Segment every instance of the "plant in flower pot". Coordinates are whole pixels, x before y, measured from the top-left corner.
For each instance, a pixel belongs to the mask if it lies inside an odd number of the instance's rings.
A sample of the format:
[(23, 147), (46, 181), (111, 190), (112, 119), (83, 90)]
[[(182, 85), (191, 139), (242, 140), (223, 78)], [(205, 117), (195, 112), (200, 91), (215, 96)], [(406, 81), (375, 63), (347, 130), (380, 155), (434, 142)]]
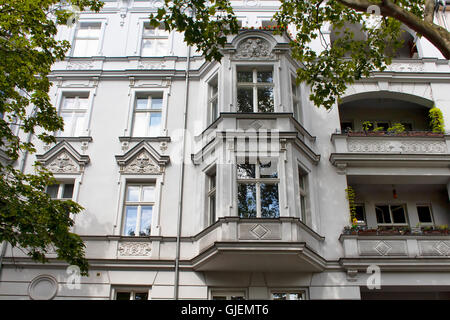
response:
[(387, 130), (387, 133), (390, 135), (406, 135), (408, 134), (404, 131), (406, 130), (405, 126), (400, 123), (395, 123), (391, 128), (390, 126)]
[(365, 236), (377, 235), (377, 229), (364, 227), (365, 228), (360, 229), (358, 233), (360, 235), (367, 235)]
[(396, 235), (400, 234), (400, 232), (397, 228), (391, 227), (379, 227), (378, 230), (378, 234), (381, 235)]
[(426, 234), (441, 234), (441, 231), (438, 229), (432, 226), (425, 226), (423, 229), (423, 233)]
[(448, 234), (448, 229), (449, 229), (447, 224), (443, 225), (441, 225), (437, 226), (437, 228), (440, 232), (440, 233), (444, 234)]

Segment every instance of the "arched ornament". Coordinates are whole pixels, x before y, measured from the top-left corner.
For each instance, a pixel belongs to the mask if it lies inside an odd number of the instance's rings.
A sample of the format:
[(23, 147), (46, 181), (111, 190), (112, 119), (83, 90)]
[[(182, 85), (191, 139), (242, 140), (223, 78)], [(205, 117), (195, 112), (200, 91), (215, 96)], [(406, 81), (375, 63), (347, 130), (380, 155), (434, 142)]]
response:
[(258, 37), (250, 37), (243, 40), (238, 44), (236, 52), (234, 56), (235, 59), (246, 60), (263, 60), (272, 59), (276, 56), (273, 53), (271, 44), (266, 40), (262, 38)]
[(51, 172), (57, 174), (78, 174), (84, 171), (85, 166), (89, 163), (90, 159), (88, 155), (82, 155), (75, 150), (67, 141), (62, 141), (46, 152), (45, 154), (37, 156), (37, 160), (47, 169)]

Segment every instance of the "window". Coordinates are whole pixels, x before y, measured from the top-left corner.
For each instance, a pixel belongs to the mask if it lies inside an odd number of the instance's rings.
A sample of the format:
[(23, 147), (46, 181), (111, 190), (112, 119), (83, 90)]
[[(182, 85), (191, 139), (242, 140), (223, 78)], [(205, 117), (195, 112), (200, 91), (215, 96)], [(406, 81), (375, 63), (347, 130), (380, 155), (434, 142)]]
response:
[(118, 300), (148, 300), (148, 290), (140, 289), (131, 290), (117, 289), (115, 293), (115, 299)]
[(354, 122), (348, 121), (344, 121), (342, 122), (341, 123), (341, 132), (344, 133), (352, 132), (354, 130), (353, 123)]
[(306, 299), (306, 295), (305, 291), (285, 291), (279, 292), (281, 291), (275, 291), (277, 292), (272, 292), (271, 297), (272, 300), (304, 300)]
[(58, 184), (55, 184), (47, 186), (46, 193), (53, 199), (68, 200), (72, 200), (73, 196), (74, 188), (74, 183), (62, 183)]
[(407, 225), (406, 214), (406, 206), (402, 204), (403, 205), (376, 205), (375, 207), (377, 222), (380, 225)]
[(307, 174), (304, 170), (299, 167), (298, 169), (299, 175), (299, 183), (300, 203), (301, 215), (301, 219), (304, 223), (306, 220), (306, 215), (308, 196), (308, 187)]
[(433, 222), (433, 218), (432, 214), (431, 205), (418, 205), (416, 206), (418, 215), (419, 221), (421, 224), (430, 224), (430, 225), (434, 224)]
[(155, 203), (155, 185), (127, 185), (126, 191), (125, 210), (125, 219), (124, 223), (123, 234), (129, 236), (149, 236), (150, 234), (153, 208)]
[(151, 26), (149, 22), (145, 22), (143, 26), (142, 42), (141, 51), (141, 56), (145, 57), (156, 56), (164, 56), (168, 54), (169, 40), (168, 41), (169, 32), (164, 29), (164, 25), (162, 24), (156, 28)]
[(162, 94), (155, 94), (153, 95), (137, 97), (136, 100), (134, 113), (133, 126), (133, 136), (138, 137), (155, 136), (159, 136), (161, 132), (161, 121), (162, 109), (163, 101)]
[(78, 57), (87, 57), (94, 56), (98, 54), (101, 30), (101, 23), (97, 22), (93, 23), (81, 22), (76, 31), (76, 33), (73, 48), (73, 56)]
[(208, 125), (209, 125), (215, 121), (219, 116), (218, 101), (218, 80), (216, 75), (214, 79), (209, 82), (209, 98), (208, 102), (209, 110), (208, 115), (209, 113)]
[(60, 110), (60, 115), (64, 121), (64, 130), (57, 133), (58, 136), (63, 136), (72, 137), (81, 136), (84, 134), (85, 126), (87, 122), (87, 114), (89, 103), (89, 98), (88, 94), (78, 95), (70, 95), (64, 96), (62, 100), (62, 104)]
[(365, 208), (364, 204), (355, 204), (355, 217), (357, 220), (357, 224), (360, 225), (365, 225), (366, 223), (365, 212)]
[(269, 19), (265, 20), (262, 20), (261, 23), (261, 27), (275, 27), (277, 26), (277, 22), (273, 20)]
[(299, 122), (300, 122), (301, 118), (300, 101), (300, 98), (298, 93), (298, 89), (295, 78), (294, 80), (293, 78), (291, 83), (292, 97), (292, 102), (294, 118)]
[(273, 74), (272, 67), (266, 68), (247, 69), (239, 69), (237, 73), (237, 112), (274, 112), (274, 95)]
[(240, 291), (212, 291), (211, 297), (212, 295), (212, 300), (245, 300), (245, 293)]
[(259, 160), (256, 164), (246, 163), (237, 165), (238, 200), (238, 215), (242, 218), (279, 218), (279, 208), (278, 185), (279, 182), (277, 170), (277, 161), (273, 160)]
[(208, 204), (209, 220), (210, 224), (213, 224), (216, 220), (216, 172), (209, 174), (208, 176)]

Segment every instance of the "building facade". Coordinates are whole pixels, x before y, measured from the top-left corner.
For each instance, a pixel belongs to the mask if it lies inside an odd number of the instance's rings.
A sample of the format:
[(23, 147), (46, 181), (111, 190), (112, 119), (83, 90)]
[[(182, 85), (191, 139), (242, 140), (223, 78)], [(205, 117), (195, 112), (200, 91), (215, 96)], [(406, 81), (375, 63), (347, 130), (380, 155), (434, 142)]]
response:
[[(408, 31), (404, 33), (405, 43), (387, 70), (350, 86), (342, 101), (329, 111), (311, 104), (308, 86), (294, 82), (299, 63), (290, 57), (289, 36), (257, 29), (268, 25), (279, 4), (275, 1), (252, 0), (232, 1), (243, 30), (229, 39), (221, 62), (206, 62), (194, 48), (185, 45), (182, 34), (149, 26), (148, 16), (162, 5), (164, 1), (108, 0), (100, 13), (83, 12), (74, 26), (62, 27), (57, 37), (71, 41), (72, 47), (66, 59), (55, 64), (51, 75), (53, 103), (65, 122), (65, 131), (56, 133), (57, 143), (49, 146), (36, 141), (38, 153), (28, 156), (23, 166), (28, 173), (37, 159), (53, 172), (60, 185), (49, 186), (47, 192), (57, 199), (74, 199), (86, 209), (76, 217), (73, 231), (83, 237), (90, 266), (89, 276), (78, 278), (75, 269), (49, 255), (49, 264), (34, 263), (20, 250), (3, 245), (0, 281), (0, 298), (8, 299), (299, 299), (450, 298), (450, 237), (444, 229), (450, 222), (450, 136), (429, 133), (428, 110), (436, 104), (443, 112), (446, 128), (450, 128), (450, 65), (431, 44)], [(350, 224), (349, 189), (355, 192), (355, 214), (363, 233), (346, 229)], [(383, 131), (399, 122), (406, 128), (407, 134), (366, 133), (368, 124)], [(322, 30), (331, 41), (339, 35), (331, 30)], [(437, 18), (446, 27), (446, 17), (439, 12)]]

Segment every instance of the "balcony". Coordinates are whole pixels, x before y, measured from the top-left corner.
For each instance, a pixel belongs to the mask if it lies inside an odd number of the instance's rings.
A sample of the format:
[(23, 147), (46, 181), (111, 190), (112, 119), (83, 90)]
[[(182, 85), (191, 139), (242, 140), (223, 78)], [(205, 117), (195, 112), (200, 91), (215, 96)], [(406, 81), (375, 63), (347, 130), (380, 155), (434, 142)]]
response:
[(360, 270), (366, 270), (367, 267), (372, 264), (379, 266), (382, 270), (423, 271), (450, 271), (450, 237), (448, 234), (426, 235), (418, 235), (410, 234), (408, 235), (341, 235), (340, 240), (344, 248), (344, 257), (340, 261), (341, 265), (347, 269)]
[(314, 272), (324, 271), (326, 261), (319, 255), (321, 244), (325, 239), (297, 219), (288, 217), (275, 219), (242, 219), (235, 217), (225, 217), (220, 219), (195, 237), (197, 241), (199, 253), (191, 262), (195, 271), (234, 271), (287, 272), (291, 271)]

